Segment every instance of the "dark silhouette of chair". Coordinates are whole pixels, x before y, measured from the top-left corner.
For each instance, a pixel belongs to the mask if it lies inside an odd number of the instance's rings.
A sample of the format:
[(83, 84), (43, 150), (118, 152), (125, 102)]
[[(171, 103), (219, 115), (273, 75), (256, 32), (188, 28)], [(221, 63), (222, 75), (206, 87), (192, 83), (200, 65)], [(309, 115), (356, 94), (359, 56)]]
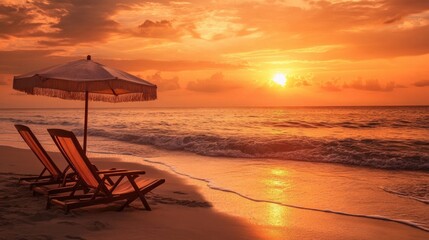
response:
[[(75, 135), (69, 131), (58, 129), (48, 129), (49, 133), (57, 146), (78, 176), (78, 181), (73, 191), (69, 194), (65, 196), (52, 196), (48, 198), (47, 208), (54, 204), (64, 208), (66, 212), (72, 209), (101, 204), (105, 204), (122, 200), (126, 200), (119, 210), (123, 209), (139, 197), (146, 210), (152, 210), (145, 198), (146, 194), (165, 182), (165, 179), (151, 179), (138, 177), (146, 172), (139, 170), (123, 171), (109, 172), (99, 175), (96, 169), (91, 163), (85, 154)], [(88, 193), (76, 194), (79, 188), (89, 189)], [(113, 177), (117, 177), (115, 181), (110, 180)]]

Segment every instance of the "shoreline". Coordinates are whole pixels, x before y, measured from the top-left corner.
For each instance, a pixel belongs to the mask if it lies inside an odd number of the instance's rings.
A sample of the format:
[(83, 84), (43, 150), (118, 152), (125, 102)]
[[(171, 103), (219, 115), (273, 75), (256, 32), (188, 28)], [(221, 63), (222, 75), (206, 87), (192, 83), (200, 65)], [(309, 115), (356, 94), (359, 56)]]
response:
[[(174, 173), (171, 169), (166, 171), (155, 164), (150, 164), (146, 158), (141, 162), (130, 162), (126, 159), (119, 159), (115, 154), (96, 154), (96, 158), (90, 157), (92, 162), (100, 168), (107, 168), (111, 167), (146, 170), (148, 177), (161, 177), (166, 179), (166, 183), (154, 191), (154, 196), (148, 197), (150, 205), (155, 207), (152, 212), (140, 211), (140, 203), (134, 203), (132, 208), (119, 213), (102, 207), (94, 207), (75, 211), (73, 219), (75, 223), (72, 228), (74, 232), (81, 230), (85, 233), (79, 237), (83, 239), (103, 238), (108, 239), (116, 234), (120, 236), (122, 229), (127, 228), (127, 232), (139, 233), (153, 233), (149, 239), (198, 239), (205, 238), (209, 235), (216, 239), (312, 239), (316, 236), (320, 239), (381, 239), (379, 233), (387, 237), (384, 239), (423, 239), (429, 236), (428, 232), (398, 223), (379, 220), (345, 216), (337, 216), (331, 213), (320, 213), (312, 211), (296, 209), (267, 202), (255, 202), (244, 200), (243, 196), (236, 196), (228, 192), (217, 192), (210, 188), (207, 183), (199, 183)], [(5, 172), (16, 174), (36, 174), (42, 167), (31, 151), (7, 146), (0, 146), (0, 175), (3, 182)], [(45, 222), (55, 223), (62, 226), (64, 214), (56, 209), (53, 214), (44, 209), (44, 201), (38, 197), (36, 201), (39, 207), (33, 206), (32, 210), (34, 214), (40, 217), (41, 213), (46, 213), (54, 216)], [(242, 212), (252, 211), (256, 214), (262, 209), (271, 209), (274, 219), (265, 219), (265, 222), (251, 220), (243, 216)], [(5, 181), (24, 195), (23, 203), (34, 200), (27, 189), (16, 188), (16, 183)], [(84, 220), (91, 221), (101, 229), (92, 232), (81, 226)], [(16, 229), (9, 229), (6, 235), (13, 239), (13, 231), (27, 229), (26, 224), (16, 224)], [(67, 237), (63, 233), (55, 232), (48, 229), (43, 230), (61, 238)], [(55, 160), (61, 158), (58, 153), (49, 153)], [(152, 229), (142, 228), (144, 224), (149, 224)], [(35, 218), (36, 225), (44, 221)], [(359, 228), (363, 228), (369, 233), (363, 233)], [(11, 157), (19, 160), (11, 163)], [(171, 223), (170, 219), (182, 219)], [(64, 233), (68, 231), (67, 227), (62, 227)], [(20, 212), (20, 208), (16, 206), (15, 211)], [(93, 219), (102, 217), (103, 221)], [(133, 235), (127, 235), (128, 238), (133, 239)], [(13, 174), (6, 176), (13, 179)], [(4, 191), (3, 183), (1, 190)]]

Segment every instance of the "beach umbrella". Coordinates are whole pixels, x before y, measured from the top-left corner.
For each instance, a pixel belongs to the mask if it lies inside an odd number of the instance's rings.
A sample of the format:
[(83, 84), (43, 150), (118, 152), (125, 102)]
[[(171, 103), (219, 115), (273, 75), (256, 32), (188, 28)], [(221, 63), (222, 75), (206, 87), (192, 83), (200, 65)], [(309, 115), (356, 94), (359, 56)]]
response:
[(31, 72), (26, 74), (14, 77), (13, 84), (13, 89), (34, 95), (41, 95), (61, 98), (64, 99), (85, 100), (84, 136), (83, 147), (86, 153), (87, 137), (88, 105), (89, 100), (95, 101), (114, 102), (147, 101), (157, 99), (157, 86), (140, 78), (120, 70), (105, 66), (99, 63), (92, 61), (89, 54), (87, 58), (66, 63)]

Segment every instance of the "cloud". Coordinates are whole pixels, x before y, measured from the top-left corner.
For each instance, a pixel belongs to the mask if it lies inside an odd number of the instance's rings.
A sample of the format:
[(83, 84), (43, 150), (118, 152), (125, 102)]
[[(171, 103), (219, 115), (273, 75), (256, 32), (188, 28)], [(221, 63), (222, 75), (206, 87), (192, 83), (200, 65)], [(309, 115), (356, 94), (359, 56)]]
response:
[[(271, 61), (281, 61), (285, 56), (296, 61), (306, 61), (310, 60), (315, 61), (346, 60), (350, 60), (357, 61), (375, 59), (391, 58), (403, 56), (413, 56), (429, 54), (429, 24), (420, 27), (416, 27), (408, 29), (380, 29), (373, 31), (342, 32), (340, 33), (334, 31), (330, 37), (325, 33), (318, 35), (316, 39), (330, 47), (325, 48), (307, 37), (312, 37), (306, 33), (301, 33), (299, 38), (288, 38), (284, 35), (277, 38), (285, 40), (279, 44), (275, 41), (271, 43), (269, 48), (247, 51), (254, 54), (249, 56), (258, 59), (263, 57)], [(237, 46), (232, 51), (239, 55), (244, 52), (241, 47), (250, 46), (247, 44)], [(256, 42), (253, 44), (261, 44)]]
[(180, 34), (180, 30), (175, 29), (170, 21), (165, 20), (157, 21), (146, 20), (145, 22), (138, 26), (139, 30), (139, 31), (136, 36), (151, 38), (177, 38)]
[[(229, 51), (234, 52), (255, 51), (254, 46), (266, 46), (266, 42), (270, 43), (268, 48), (286, 51), (292, 49), (308, 48), (324, 45), (341, 47), (323, 52), (307, 53), (287, 53), (286, 55), (289, 59), (302, 60), (324, 60), (345, 59), (358, 60), (404, 56), (422, 55), (429, 53), (429, 45), (425, 43), (429, 42), (429, 19), (427, 14), (429, 9), (429, 1), (412, 0), (411, 2), (404, 0), (385, 0), (369, 1), (364, 0), (360, 1), (306, 1), (308, 6), (302, 7), (291, 6), (279, 1), (244, 3), (237, 6), (237, 16), (246, 28), (257, 29), (261, 36), (257, 38), (248, 40), (245, 44), (236, 45)], [(270, 14), (259, 17), (259, 12), (270, 12)]]
[[(186, 32), (192, 30), (192, 22), (179, 23), (175, 27), (170, 20), (146, 20), (136, 28), (135, 22), (142, 16), (159, 16), (158, 9), (150, 7), (161, 5), (168, 9), (171, 17), (175, 17), (174, 10), (178, 5), (168, 1), (162, 1), (150, 2), (134, 0), (110, 0), (96, 1), (74, 0), (67, 0), (57, 1), (49, 0), (47, 1), (37, 1), (32, 4), (37, 6), (42, 15), (51, 17), (56, 20), (50, 22), (49, 27), (53, 30), (43, 35), (46, 39), (39, 40), (38, 43), (42, 45), (55, 46), (61, 46), (74, 45), (82, 43), (103, 42), (109, 41), (110, 37), (115, 36), (124, 38), (137, 37), (164, 39), (177, 39)], [(138, 12), (131, 17), (126, 14), (131, 12)], [(145, 5), (147, 8), (140, 8)], [(130, 26), (131, 21), (134, 25)]]
[(372, 91), (382, 91), (384, 92), (393, 91), (396, 86), (394, 82), (392, 81), (388, 82), (383, 86), (380, 84), (378, 79), (368, 79), (366, 80), (358, 79), (356, 80), (355, 80), (350, 83), (345, 83), (343, 87), (344, 88), (351, 88), (359, 90)]
[(227, 91), (233, 89), (241, 88), (241, 86), (235, 82), (234, 82), (224, 79), (223, 73), (219, 72), (214, 74), (210, 77), (206, 79), (201, 79), (194, 81), (190, 81), (187, 86), (187, 89), (193, 91), (202, 92), (213, 93)]
[(426, 11), (429, 9), (429, 2), (427, 1), (415, 0), (385, 0), (381, 1), (383, 9), (386, 13), (389, 13), (395, 17), (392, 18), (386, 21), (389, 23), (392, 23), (400, 20), (409, 15)]
[(320, 88), (326, 91), (341, 91), (345, 89), (352, 89), (365, 91), (384, 92), (388, 92), (392, 91), (397, 88), (406, 88), (405, 86), (396, 84), (394, 81), (390, 81), (383, 84), (377, 79), (366, 79), (364, 80), (360, 78), (352, 81), (342, 81), (338, 78), (334, 78), (334, 79), (326, 81), (322, 81), (320, 84)]
[(150, 82), (157, 85), (159, 91), (166, 91), (180, 89), (180, 87), (179, 82), (178, 84), (179, 78), (178, 77), (174, 77), (169, 79), (167, 78), (162, 78), (160, 72), (157, 72), (153, 75), (147, 76), (146, 79)]
[(220, 63), (208, 61), (198, 61), (176, 60), (167, 61), (155, 60), (142, 59), (130, 60), (123, 60), (103, 59), (99, 59), (99, 62), (107, 65), (129, 71), (157, 70), (158, 71), (187, 71), (209, 69), (222, 69), (224, 70), (245, 68), (245, 65), (237, 65), (226, 63)]
[(286, 86), (291, 87), (302, 87), (311, 86), (311, 82), (313, 77), (310, 75), (297, 75), (299, 74), (289, 75), (288, 73), (287, 78)]
[(401, 17), (398, 16), (394, 17), (385, 21), (384, 24), (390, 24), (401, 20), (403, 18)]
[(20, 74), (34, 70), (66, 62), (71, 60), (74, 58), (62, 57), (57, 57), (51, 56), (51, 54), (60, 52), (55, 50), (17, 50), (15, 51), (0, 51), (0, 73), (5, 74)]
[[(61, 54), (63, 51), (55, 50), (18, 50), (14, 51), (0, 51), (0, 73), (5, 74), (22, 74), (31, 71), (79, 59), (85, 58), (87, 56), (58, 56), (55, 54)], [(100, 63), (126, 71), (135, 71), (135, 72), (148, 70), (165, 71), (185, 71), (211, 69), (238, 69), (246, 67), (245, 65), (235, 65), (227, 63), (221, 63), (206, 61), (193, 61), (179, 60), (163, 61), (159, 60), (137, 59), (129, 60), (125, 59), (121, 60), (113, 59), (98, 59), (97, 56), (93, 56), (93, 60)]]
[[(324, 22), (328, 22), (334, 26), (341, 26), (348, 28), (351, 26), (382, 23), (389, 24), (396, 23), (410, 15), (427, 11), (429, 8), (429, 1), (413, 0), (381, 0), (369, 1), (365, 0), (355, 1), (336, 1), (316, 0), (309, 1), (311, 6), (310, 10), (316, 13), (313, 17), (318, 17), (321, 22), (320, 24), (324, 25)], [(343, 22), (332, 22), (338, 20)], [(324, 19), (319, 17), (327, 17)]]
[(37, 22), (34, 10), (31, 6), (23, 5), (10, 5), (0, 4), (0, 38), (9, 38), (12, 36), (27, 36), (34, 32), (34, 30), (43, 25), (41, 22)]
[(418, 81), (414, 83), (414, 86), (419, 87), (425, 87), (429, 86), (429, 80), (422, 80)]
[(330, 92), (337, 92), (342, 90), (341, 84), (340, 86), (339, 84), (339, 80), (337, 79), (334, 79), (330, 80), (321, 82), (320, 87), (322, 90)]
[[(53, 24), (51, 27), (59, 30), (51, 35), (51, 37), (59, 39), (63, 43), (65, 42), (74, 43), (102, 41), (108, 38), (111, 34), (119, 31), (119, 24), (110, 18), (119, 10), (115, 0), (94, 1), (76, 0), (69, 0), (64, 4), (60, 5), (64, 7), (66, 14), (62, 15), (57, 23)], [(58, 5), (53, 2), (49, 2), (51, 4)]]
[[(427, 43), (429, 40), (429, 25), (426, 26), (413, 28), (412, 29), (388, 31), (388, 30), (383, 31), (371, 32), (356, 34), (350, 34), (344, 39), (351, 44), (347, 49), (335, 50), (327, 54), (342, 56), (343, 58), (360, 59), (383, 58), (402, 56), (422, 55), (428, 53), (429, 53), (429, 46)], [(353, 55), (349, 54), (353, 52)]]
[(110, 19), (116, 12), (121, 9), (120, 4), (113, 0), (96, 1), (70, 0), (55, 1), (51, 0), (41, 1), (35, 1), (29, 1), (24, 4), (14, 4), (12, 5), (0, 4), (0, 37), (4, 38), (17, 37), (32, 37), (45, 38), (38, 41), (39, 44), (52, 46), (57, 45), (72, 45), (80, 43), (99, 41), (104, 41), (113, 33), (119, 33), (119, 24)]

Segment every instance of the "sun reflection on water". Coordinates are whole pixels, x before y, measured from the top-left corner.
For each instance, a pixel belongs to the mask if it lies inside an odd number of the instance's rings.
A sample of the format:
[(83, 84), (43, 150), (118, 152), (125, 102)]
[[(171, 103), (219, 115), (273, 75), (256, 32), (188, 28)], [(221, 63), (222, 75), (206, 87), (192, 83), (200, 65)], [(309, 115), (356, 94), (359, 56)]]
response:
[(264, 182), (266, 182), (266, 185), (270, 186), (268, 187), (273, 187), (273, 188), (277, 187), (281, 187), (285, 186), (285, 182), (281, 181), (283, 180), (273, 179), (268, 179)]
[(278, 169), (278, 168), (276, 169), (272, 169), (271, 172), (273, 175), (280, 176), (285, 176), (289, 175), (288, 171), (287, 171), (283, 169)]
[[(285, 192), (285, 189), (289, 188), (290, 183), (284, 178), (289, 175), (289, 172), (283, 169), (277, 168), (269, 170), (269, 175), (270, 177), (264, 180), (266, 187), (266, 193), (270, 199), (274, 201), (285, 202), (287, 196)], [(286, 207), (273, 203), (267, 204), (266, 223), (272, 226), (283, 227), (287, 226), (288, 209)]]

